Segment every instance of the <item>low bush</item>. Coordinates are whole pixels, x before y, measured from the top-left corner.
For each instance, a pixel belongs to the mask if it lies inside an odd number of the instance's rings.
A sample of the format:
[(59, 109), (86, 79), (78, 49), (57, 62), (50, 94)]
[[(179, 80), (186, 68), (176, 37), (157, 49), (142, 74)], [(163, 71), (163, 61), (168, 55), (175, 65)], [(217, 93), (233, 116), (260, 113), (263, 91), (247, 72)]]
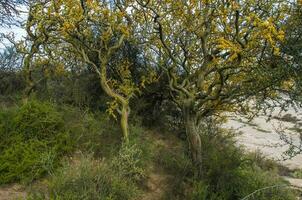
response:
[(14, 181), (22, 181), (29, 182), (47, 172), (52, 170), (59, 162), (59, 158), (65, 153), (70, 151), (73, 146), (69, 131), (64, 126), (64, 122), (61, 114), (56, 110), (55, 106), (49, 103), (43, 103), (33, 100), (20, 107), (4, 110), (0, 112), (0, 149), (1, 153), (0, 158), (0, 184), (13, 182)]
[(120, 176), (127, 178), (134, 181), (141, 181), (146, 177), (145, 164), (142, 151), (136, 144), (126, 144), (124, 143), (120, 149), (118, 153), (113, 159), (111, 163), (112, 168), (119, 173)]
[(64, 105), (66, 106), (60, 106), (60, 113), (64, 113), (63, 117), (64, 123), (64, 127), (72, 133), (72, 137), (76, 144), (76, 148), (81, 151), (88, 153), (93, 153), (97, 157), (110, 157), (117, 152), (119, 147), (121, 143), (121, 133), (118, 125), (115, 121), (111, 119), (104, 113), (96, 112), (97, 113), (92, 113), (87, 110), (81, 110), (77, 108)]
[(295, 178), (302, 179), (302, 169), (296, 169), (298, 170), (294, 170), (291, 174), (291, 176)]
[(181, 176), (192, 173), (193, 169), (193, 166), (191, 161), (187, 155), (183, 152), (175, 152), (171, 150), (166, 150), (168, 149), (161, 148), (160, 150), (159, 148), (156, 158), (156, 160), (163, 168), (171, 173), (180, 175)]
[(178, 152), (160, 151), (159, 162), (165, 169), (172, 173), (175, 177), (171, 183), (172, 190), (167, 191), (166, 200), (170, 199), (207, 200), (241, 200), (247, 198), (244, 200), (292, 200), (296, 199), (294, 191), (289, 188), (287, 183), (280, 178), (277, 164), (262, 157), (255, 154), (246, 154), (244, 150), (239, 147), (235, 144), (234, 135), (232, 132), (222, 129), (210, 122), (206, 122), (200, 129), (202, 145), (203, 166), (201, 176), (196, 176), (197, 173), (192, 173), (197, 170), (190, 166), (190, 161), (187, 153)]
[(37, 191), (33, 193), (29, 199), (48, 199), (81, 200), (127, 200), (139, 196), (139, 191), (135, 183), (124, 177), (114, 169), (107, 165), (105, 161), (101, 161), (93, 159), (92, 156), (87, 156), (81, 155), (80, 157), (76, 158), (69, 162), (66, 162), (55, 174), (50, 177), (48, 184), (48, 194)]
[[(296, 198), (293, 192), (277, 173), (274, 163), (262, 160), (258, 157), (254, 158), (249, 155), (245, 154), (243, 149), (235, 145), (235, 141), (232, 133), (226, 130), (219, 128), (211, 123), (202, 130), (201, 138), (202, 136), (203, 168), (204, 173), (201, 179), (193, 181), (193, 191), (190, 199), (224, 200), (233, 200), (246, 198), (246, 200), (293, 200)], [(262, 167), (266, 169), (261, 169)]]

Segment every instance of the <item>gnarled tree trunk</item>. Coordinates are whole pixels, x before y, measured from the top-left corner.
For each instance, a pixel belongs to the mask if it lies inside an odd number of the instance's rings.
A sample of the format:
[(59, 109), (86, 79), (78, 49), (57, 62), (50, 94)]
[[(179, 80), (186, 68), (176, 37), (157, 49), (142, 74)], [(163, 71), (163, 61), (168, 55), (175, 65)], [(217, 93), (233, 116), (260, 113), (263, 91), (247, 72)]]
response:
[[(107, 82), (105, 70), (101, 70), (102, 73), (98, 74), (100, 75), (100, 81), (102, 89), (104, 90), (107, 95), (117, 100), (118, 103), (121, 107), (121, 109), (119, 113), (121, 117), (120, 119), (120, 123), (124, 140), (126, 141), (124, 142), (128, 142), (129, 138), (129, 137), (128, 118), (130, 110), (129, 104), (127, 99), (120, 95), (110, 88), (110, 87)], [(101, 68), (104, 69), (104, 68), (105, 67)]]
[(197, 173), (201, 173), (202, 167), (202, 147), (200, 134), (198, 130), (198, 123), (196, 115), (193, 110), (190, 106), (187, 106), (183, 108), (183, 118), (186, 131), (187, 140), (189, 145), (189, 148), (192, 160), (194, 165), (198, 168), (199, 172)]

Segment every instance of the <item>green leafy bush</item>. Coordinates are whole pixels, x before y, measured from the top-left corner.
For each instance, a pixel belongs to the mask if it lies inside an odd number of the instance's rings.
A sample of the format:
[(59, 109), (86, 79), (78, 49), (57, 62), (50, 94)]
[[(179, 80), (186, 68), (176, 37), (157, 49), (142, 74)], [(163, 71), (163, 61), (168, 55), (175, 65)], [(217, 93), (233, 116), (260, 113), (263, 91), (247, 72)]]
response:
[[(204, 173), (202, 177), (193, 182), (192, 186), (193, 188), (191, 199), (224, 200), (232, 200), (241, 199), (254, 192), (255, 194), (251, 195), (247, 200), (293, 200), (296, 198), (291, 190), (276, 172), (272, 162), (268, 163), (268, 162), (261, 161), (261, 157), (253, 158), (249, 155), (247, 156), (241, 148), (235, 145), (235, 141), (231, 132), (219, 128), (212, 124), (213, 125), (208, 124), (202, 131), (201, 138), (202, 138), (203, 168)], [(267, 167), (265, 171), (256, 164), (262, 164), (267, 163), (264, 167)]]
[(292, 200), (296, 199), (294, 191), (289, 188), (286, 182), (283, 181), (277, 173), (279, 173), (277, 164), (260, 156), (254, 156), (251, 154), (246, 154), (244, 150), (236, 145), (232, 132), (220, 128), (213, 123), (207, 122), (200, 129), (202, 145), (202, 156), (203, 160), (202, 171), (202, 176), (196, 176), (195, 170), (186, 153), (177, 151), (173, 152), (164, 149), (159, 151), (158, 161), (162, 166), (174, 176), (173, 181), (171, 184), (172, 189), (167, 192), (166, 199), (176, 199), (180, 200), (184, 199), (193, 200), (240, 200), (245, 197), (249, 200)]
[(143, 153), (141, 149), (135, 144), (127, 144), (123, 143), (121, 148), (117, 155), (114, 157), (111, 163), (112, 167), (123, 177), (125, 177), (135, 181), (141, 181), (146, 175), (145, 168), (145, 164), (143, 160), (144, 158), (142, 157)]
[(291, 173), (291, 176), (295, 178), (302, 179), (302, 169), (299, 169), (295, 170), (295, 171)]
[(73, 144), (68, 130), (64, 126), (64, 122), (62, 116), (51, 103), (44, 103), (33, 100), (18, 108), (13, 108), (0, 112), (0, 139), (1, 137), (0, 148), (1, 152), (0, 159), (0, 184), (16, 181), (31, 181), (45, 173), (51, 171), (58, 163), (61, 156), (72, 149)]
[(281, 179), (278, 175), (271, 171), (264, 171), (255, 165), (254, 167), (247, 167), (240, 170), (241, 183), (239, 181), (240, 186), (237, 191), (238, 196), (242, 198), (246, 197), (246, 200), (293, 200), (297, 199), (293, 190), (289, 187), (287, 183)]
[(172, 150), (167, 150), (163, 148), (159, 148), (158, 151), (156, 158), (156, 160), (160, 165), (164, 167), (164, 169), (172, 173), (178, 174), (178, 175), (182, 176), (185, 174), (186, 174), (192, 173), (193, 169), (193, 166), (191, 161), (187, 155), (185, 153), (175, 152)]
[(78, 158), (74, 158), (71, 162), (67, 162), (53, 175), (51, 177), (48, 184), (49, 192), (49, 196), (40, 192), (36, 192), (32, 194), (30, 199), (44, 199), (48, 198), (53, 199), (76, 200), (125, 200), (132, 199), (139, 194), (138, 190), (135, 184), (122, 176), (105, 163), (98, 160), (93, 159), (92, 156), (84, 156), (82, 155)]

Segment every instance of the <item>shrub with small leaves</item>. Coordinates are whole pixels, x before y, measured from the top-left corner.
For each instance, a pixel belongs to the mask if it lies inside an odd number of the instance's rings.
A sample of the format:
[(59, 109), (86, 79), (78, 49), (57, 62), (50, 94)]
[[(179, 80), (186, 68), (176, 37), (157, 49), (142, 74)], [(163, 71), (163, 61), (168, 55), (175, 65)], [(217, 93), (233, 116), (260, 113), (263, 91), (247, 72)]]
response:
[(18, 108), (13, 108), (0, 112), (0, 119), (0, 148), (1, 152), (0, 159), (0, 184), (9, 183), (15, 181), (21, 181), (30, 182), (44, 174), (51, 171), (58, 165), (60, 157), (65, 153), (73, 149), (73, 143), (70, 137), (69, 131), (64, 126), (64, 122), (61, 114), (56, 110), (55, 106), (49, 103), (44, 103), (34, 100), (29, 102)]
[(142, 150), (135, 144), (129, 144), (123, 143), (121, 148), (116, 157), (112, 160), (111, 164), (112, 166), (121, 176), (129, 178), (135, 181), (139, 181), (143, 179), (146, 175), (142, 156), (143, 154)]

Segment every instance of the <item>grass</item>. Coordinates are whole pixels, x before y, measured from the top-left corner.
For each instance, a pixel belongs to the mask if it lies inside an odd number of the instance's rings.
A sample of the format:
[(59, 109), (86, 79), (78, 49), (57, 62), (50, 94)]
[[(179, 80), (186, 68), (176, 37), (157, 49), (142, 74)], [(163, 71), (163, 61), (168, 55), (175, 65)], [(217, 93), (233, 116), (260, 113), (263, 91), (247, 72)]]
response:
[(125, 177), (121, 176), (118, 172), (113, 170), (106, 162), (94, 159), (92, 155), (81, 155), (67, 162), (50, 177), (47, 182), (48, 194), (43, 191), (33, 191), (28, 199), (36, 200), (37, 199), (48, 199), (81, 200), (127, 200), (139, 196), (139, 190), (135, 184)]
[(298, 169), (294, 171), (290, 174), (291, 176), (291, 177), (295, 178), (302, 179), (302, 169)]
[[(197, 170), (191, 161), (185, 141), (170, 133), (148, 130), (140, 125), (140, 120), (133, 120), (130, 127), (131, 137), (129, 144), (122, 143), (118, 123), (109, 118), (103, 113), (96, 112), (94, 113), (69, 106), (60, 106), (43, 102), (36, 102), (27, 105), (27, 110), (23, 107), (13, 107), (0, 113), (2, 136), (5, 142), (0, 142), (0, 146), (6, 153), (0, 156), (9, 166), (10, 172), (13, 176), (3, 179), (12, 182), (26, 180), (33, 182), (29, 199), (70, 199), (99, 200), (141, 199), (147, 193), (157, 192), (147, 187), (151, 177), (162, 176), (164, 183), (158, 181), (162, 199), (215, 200), (238, 200), (258, 190), (252, 199), (263, 200), (269, 199), (276, 200), (291, 200), (295, 198), (294, 193), (286, 188), (274, 188), (275, 185), (287, 184), (278, 176), (290, 173), (287, 170), (272, 160), (267, 159), (259, 153), (247, 154), (240, 148), (236, 146), (232, 133), (208, 122), (201, 130), (203, 159), (203, 172), (201, 176), (197, 176)], [(20, 157), (25, 161), (18, 167), (17, 161)], [(20, 167), (24, 167), (24, 172), (20, 172)], [(35, 183), (37, 179), (44, 183)], [(21, 123), (14, 124), (14, 120)], [(266, 187), (271, 188), (262, 191)], [(6, 168), (1, 169), (6, 172)]]

